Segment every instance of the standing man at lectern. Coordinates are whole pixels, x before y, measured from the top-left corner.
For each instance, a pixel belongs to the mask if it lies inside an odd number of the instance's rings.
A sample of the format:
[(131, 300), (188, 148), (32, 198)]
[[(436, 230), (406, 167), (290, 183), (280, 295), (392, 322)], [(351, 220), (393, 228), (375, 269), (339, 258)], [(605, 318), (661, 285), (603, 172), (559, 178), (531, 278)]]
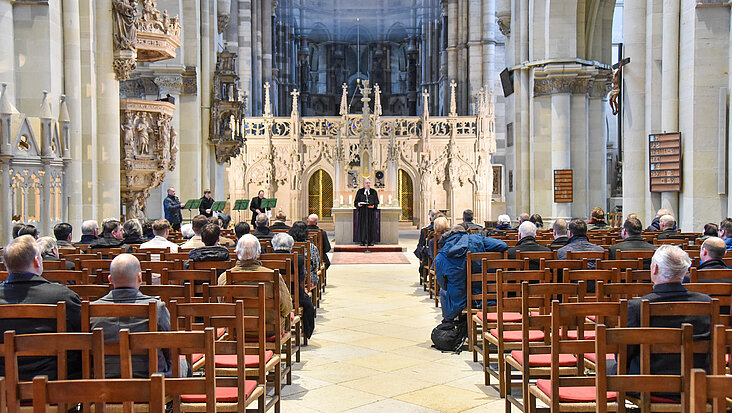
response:
[(266, 209), (261, 207), (262, 201), (264, 198), (264, 191), (260, 190), (257, 197), (255, 197), (251, 200), (249, 209), (252, 211), (252, 216), (251, 225), (253, 229), (256, 228), (256, 216), (261, 213), (265, 213), (267, 208)]
[(359, 189), (356, 195), (354, 203), (354, 207), (358, 209), (358, 219), (357, 228), (361, 246), (372, 246), (375, 241), (377, 233), (376, 210), (378, 206), (379, 202), (377, 191), (372, 189), (370, 180), (368, 178), (364, 180), (364, 188)]

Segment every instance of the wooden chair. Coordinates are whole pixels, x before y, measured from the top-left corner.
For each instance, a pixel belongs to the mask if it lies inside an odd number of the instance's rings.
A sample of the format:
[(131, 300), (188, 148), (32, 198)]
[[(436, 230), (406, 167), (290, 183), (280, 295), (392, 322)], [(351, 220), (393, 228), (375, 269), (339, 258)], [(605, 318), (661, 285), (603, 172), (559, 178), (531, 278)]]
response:
[(231, 302), (235, 300), (246, 298), (238, 296), (239, 290), (235, 288), (237, 284), (254, 285), (261, 283), (269, 283), (272, 290), (272, 297), (267, 296), (266, 303), (266, 312), (273, 314), (271, 325), (268, 320), (267, 331), (267, 349), (272, 350), (278, 355), (284, 355), (284, 369), (282, 369), (281, 375), (289, 386), (292, 382), (293, 347), (290, 318), (289, 314), (285, 319), (284, 327), (280, 318), (280, 300), (292, 298), (290, 297), (280, 297), (279, 290), (279, 275), (277, 270), (271, 272), (237, 271), (226, 271), (227, 285), (223, 286), (213, 286), (208, 288), (210, 300), (219, 299), (225, 302)]
[[(496, 273), (496, 317), (495, 328), (489, 329), (483, 329), (482, 339), (484, 380), (486, 385), (490, 385), (490, 374), (499, 379), (499, 392), (503, 398), (506, 394), (506, 388), (511, 385), (505, 381), (505, 363), (504, 356), (506, 352), (520, 348), (521, 338), (521, 282), (548, 283), (551, 279), (551, 274), (548, 269), (535, 271), (506, 271), (498, 269)], [(537, 331), (530, 332), (535, 342), (544, 338)], [(496, 359), (498, 368), (494, 370), (489, 364), (492, 359)], [(483, 305), (488, 305), (488, 294), (482, 294)], [(491, 345), (496, 348), (495, 357), (491, 357)], [(486, 288), (485, 283), (481, 287)], [(487, 316), (486, 321), (490, 320)]]
[[(504, 356), (506, 366), (505, 371), (506, 395), (506, 411), (509, 411), (511, 403), (522, 411), (526, 411), (526, 403), (529, 392), (529, 385), (531, 381), (541, 377), (550, 377), (551, 371), (551, 304), (553, 300), (562, 300), (562, 302), (576, 302), (582, 300), (582, 293), (585, 289), (582, 281), (576, 284), (564, 283), (543, 283), (531, 284), (527, 281), (521, 283), (521, 345), (520, 350), (514, 350)], [(579, 368), (576, 356), (570, 355), (560, 355), (559, 362), (559, 375), (577, 375)], [(512, 369), (521, 377), (521, 393), (520, 398), (512, 393), (514, 375)], [(536, 338), (543, 335), (541, 340)]]
[(62, 258), (63, 259), (57, 260), (59, 261), (44, 260), (43, 263), (44, 271), (51, 270), (66, 270), (66, 260)]
[(148, 296), (155, 297), (169, 305), (172, 300), (176, 300), (180, 302), (190, 302), (191, 298), (190, 294), (190, 290), (187, 286), (181, 285), (142, 285), (138, 288), (140, 292)]
[[(119, 337), (120, 349), (121, 379), (133, 379), (133, 372), (132, 361), (133, 355), (142, 354), (147, 355), (152, 351), (156, 352), (166, 348), (170, 355), (172, 371), (171, 378), (166, 379), (165, 395), (172, 398), (174, 411), (200, 411), (200, 403), (182, 403), (182, 396), (201, 398), (203, 396), (207, 412), (215, 412), (217, 407), (217, 387), (214, 363), (215, 356), (214, 349), (215, 334), (213, 328), (209, 327), (202, 331), (141, 332), (132, 333), (127, 329), (121, 330)], [(192, 366), (195, 361), (200, 361), (204, 364), (206, 374), (201, 376), (181, 378), (179, 359), (185, 359)], [(152, 374), (159, 373), (157, 357), (148, 359), (148, 371)]]
[(172, 261), (140, 261), (140, 264), (143, 275), (143, 279), (146, 284), (161, 284), (160, 280), (161, 274), (164, 269), (182, 269), (180, 261), (176, 262)]
[[(485, 272), (490, 269), (486, 261), (493, 260), (503, 260), (506, 256), (505, 252), (494, 252), (472, 253), (468, 251), (466, 257), (467, 286), (469, 287), (474, 283), (478, 283), (483, 286), (492, 290), (491, 300), (495, 302), (495, 285), (487, 286), (485, 282), (495, 283), (495, 274), (492, 275), (490, 280), (485, 280), (486, 277)], [(473, 361), (477, 361), (477, 352), (474, 347), (478, 336), (478, 327), (483, 325), (476, 322), (474, 318), (477, 314), (490, 311), (490, 308), (484, 308), (482, 312), (473, 306), (473, 301), (480, 301), (481, 297), (480, 293), (473, 294), (471, 288), (466, 288), (467, 300), (466, 308), (468, 327), (468, 348), (473, 354)], [(481, 272), (472, 273), (473, 263), (477, 263), (482, 268)], [(492, 274), (496, 271), (490, 271)]]
[[(574, 411), (594, 411), (597, 407), (595, 383), (595, 378), (584, 375), (584, 369), (578, 369), (577, 376), (561, 376), (559, 370), (559, 362), (560, 354), (571, 354), (578, 360), (583, 360), (585, 354), (595, 352), (594, 341), (587, 336), (594, 336), (594, 324), (588, 324), (588, 316), (593, 316), (598, 323), (608, 324), (614, 327), (624, 327), (627, 320), (627, 301), (623, 300), (615, 303), (596, 302), (588, 303), (560, 303), (556, 301), (552, 302), (551, 319), (552, 324), (551, 347), (551, 366), (550, 379), (538, 379), (535, 385), (530, 385), (528, 405), (529, 411), (536, 412), (536, 399), (540, 400), (551, 408), (551, 412)], [(617, 409), (615, 397), (607, 397), (609, 403)], [(571, 338), (568, 333), (572, 329), (576, 329), (576, 338)], [(585, 328), (590, 328), (593, 334), (585, 334)]]
[(521, 260), (526, 259), (530, 259), (530, 268), (540, 268), (540, 261), (542, 258), (546, 260), (553, 260), (557, 259), (555, 251), (522, 251), (518, 250), (520, 251), (516, 251), (516, 259)]
[(64, 255), (69, 254), (75, 254), (80, 253), (80, 248), (76, 247), (71, 247), (73, 248), (58, 248), (58, 250), (59, 256), (63, 258)]
[[(300, 311), (301, 310), (299, 296), (299, 280), (293, 274), (293, 270), (296, 266), (292, 264), (290, 257), (285, 259), (276, 261), (268, 260), (261, 260), (262, 266), (273, 269), (278, 270), (286, 284), (289, 287), (293, 306), (292, 330), (295, 335), (295, 340), (294, 349), (296, 362), (300, 362), (301, 341), (303, 338), (303, 329)], [(268, 254), (263, 257), (267, 258), (269, 254)]]
[(187, 252), (166, 252), (161, 254), (159, 258), (160, 260), (169, 261), (181, 261), (181, 262), (185, 261), (189, 259), (189, 253)]
[[(693, 327), (689, 324), (684, 324), (679, 328), (608, 328), (602, 324), (597, 324), (596, 329), (595, 352), (601, 361), (609, 354), (617, 353), (617, 375), (607, 375), (606, 363), (598, 363), (595, 377), (596, 381), (597, 412), (604, 413), (608, 411), (608, 394), (613, 394), (617, 401), (614, 410), (625, 411), (625, 401), (629, 400), (638, 406), (642, 412), (661, 411), (668, 411), (675, 405), (683, 412), (689, 411), (689, 397), (690, 384), (688, 378), (691, 372), (694, 346), (693, 337)], [(678, 353), (681, 357), (681, 370), (679, 375), (666, 375), (652, 374), (649, 362), (644, 362), (659, 353), (667, 354)], [(641, 359), (640, 374), (627, 375), (628, 346), (640, 346)], [(652, 392), (681, 393), (681, 403), (667, 403), (668, 399), (653, 396)], [(629, 392), (640, 393), (640, 398), (626, 396)]]
[[(14, 330), (5, 331), (3, 343), (3, 355), (5, 362), (5, 371), (7, 391), (7, 405), (10, 412), (17, 412), (21, 410), (21, 401), (33, 399), (32, 380), (23, 380), (19, 375), (18, 358), (31, 356), (38, 357), (54, 357), (56, 361), (57, 380), (67, 380), (68, 352), (73, 351), (81, 351), (81, 379), (92, 379), (92, 373), (98, 379), (104, 379), (104, 342), (102, 330), (97, 329), (90, 333), (48, 333), (16, 335)], [(59, 405), (57, 411), (64, 411), (68, 406)]]
[(724, 325), (731, 325), (732, 321), (730, 317), (730, 309), (732, 306), (732, 283), (688, 283), (683, 285), (690, 291), (705, 294), (714, 299), (718, 300), (720, 309), (720, 317), (719, 322)]
[(705, 371), (701, 369), (693, 369), (691, 373), (691, 384), (690, 399), (691, 411), (695, 413), (706, 413), (709, 411), (707, 401), (710, 399), (716, 400), (712, 407), (712, 413), (719, 413), (729, 411), (723, 399), (732, 397), (732, 376), (726, 375), (707, 375)]
[(635, 270), (639, 270), (643, 269), (643, 259), (639, 259), (635, 260), (602, 260), (596, 261), (596, 269), (601, 270), (607, 270), (616, 268), (622, 272), (624, 272), (628, 269)]
[[(311, 282), (311, 266), (313, 257), (311, 257), (310, 244), (310, 240), (305, 242), (295, 242), (292, 249), (292, 252), (296, 252), (300, 255), (304, 257), (305, 263), (305, 267), (308, 272), (306, 279), (306, 285), (316, 310), (320, 305), (321, 291), (319, 286), (320, 284), (320, 280), (317, 286)], [(274, 251), (271, 250), (267, 252), (269, 254)]]
[(32, 384), (33, 388), (33, 403), (34, 411), (38, 413), (49, 411), (50, 404), (95, 403), (95, 411), (105, 411), (105, 403), (139, 402), (148, 404), (145, 410), (151, 413), (165, 413), (165, 380), (163, 374), (155, 374), (149, 379), (116, 379), (94, 380), (48, 381), (47, 376), (39, 376), (35, 377)]
[(540, 266), (539, 268), (543, 270), (547, 268), (551, 270), (553, 274), (553, 283), (559, 283), (563, 282), (563, 271), (565, 268), (575, 270), (583, 269), (587, 269), (587, 260), (552, 260), (540, 259)]
[[(215, 342), (214, 351), (214, 371), (217, 377), (217, 387), (224, 377), (235, 377), (236, 383), (230, 381), (226, 386), (244, 386), (244, 391), (239, 390), (238, 394), (245, 394), (246, 398), (237, 400), (237, 404), (220, 410), (229, 411), (239, 405), (241, 410), (255, 399), (259, 399), (259, 411), (264, 411), (274, 405), (279, 411), (280, 367), (280, 356), (266, 351), (265, 336), (265, 320), (261, 315), (264, 310), (265, 301), (264, 283), (252, 286), (248, 285), (227, 286), (238, 290), (237, 294), (247, 296), (248, 305), (242, 299), (231, 303), (182, 303), (172, 302), (170, 310), (173, 330), (196, 331), (211, 327), (228, 331), (225, 335)], [(269, 403), (265, 402), (265, 387), (267, 371), (274, 370), (273, 379), (275, 381), (274, 394)], [(256, 338), (253, 342), (246, 344), (247, 330)], [(256, 308), (256, 314), (247, 314), (245, 307)], [(245, 377), (256, 377), (256, 389), (251, 381), (247, 381)], [(195, 402), (202, 403), (206, 400), (198, 398)], [(200, 365), (206, 361), (200, 360), (196, 363)], [(183, 399), (183, 403), (195, 401)], [(206, 368), (206, 374), (213, 370)]]
[(125, 248), (89, 248), (88, 252), (89, 251), (93, 253), (100, 253), (103, 259), (107, 259), (111, 260), (118, 255), (126, 252)]
[(627, 283), (652, 283), (650, 274), (650, 270), (635, 270), (627, 269), (624, 273), (623, 277), (623, 281)]
[(112, 260), (110, 259), (85, 259), (79, 261), (76, 266), (77, 270), (81, 270), (85, 269), (89, 271), (90, 276), (96, 276), (95, 281), (98, 284), (104, 284), (108, 283), (107, 275), (109, 274)]
[(653, 287), (652, 283), (607, 283), (601, 280), (596, 282), (596, 291), (595, 291), (598, 302), (604, 301), (607, 302), (616, 302), (622, 299), (630, 299), (647, 295), (652, 291)]
[(591, 261), (594, 260), (608, 260), (608, 250), (603, 251), (567, 251), (566, 259), (571, 260), (576, 260), (587, 259)]
[(705, 282), (715, 282), (714, 280), (721, 280), (716, 282), (732, 282), (732, 268), (724, 269), (707, 269), (699, 270), (693, 266), (689, 271), (690, 275), (690, 283)]
[(641, 258), (644, 259), (650, 259), (656, 251), (638, 251), (620, 250), (616, 250), (616, 259), (620, 260), (637, 259)]
[(93, 284), (81, 285), (77, 284), (75, 285), (68, 285), (67, 287), (79, 295), (82, 300), (90, 301), (94, 301), (104, 296), (109, 293), (112, 289), (112, 284), (105, 284), (101, 285), (97, 284)]
[(194, 270), (208, 270), (212, 269), (219, 270), (229, 270), (235, 265), (235, 261), (231, 260), (227, 261), (207, 261), (199, 262), (189, 261), (189, 269)]
[(60, 270), (56, 270), (46, 271), (44, 262), (44, 270), (42, 277), (49, 281), (56, 282), (67, 285), (71, 284), (84, 285), (89, 284), (89, 272), (86, 268), (80, 271)]
[(616, 268), (609, 270), (564, 270), (564, 282), (575, 282), (581, 280), (586, 281), (587, 293), (595, 293), (595, 283), (598, 281), (603, 281), (607, 283), (613, 282), (616, 283), (621, 281), (620, 276), (620, 271)]
[[(194, 299), (194, 297), (201, 297), (203, 293), (202, 284), (207, 283), (211, 285), (217, 285), (217, 271), (214, 269), (190, 270), (185, 270), (163, 269), (160, 280), (162, 285), (183, 285), (189, 289), (188, 294), (189, 299)], [(203, 301), (208, 301), (208, 297), (203, 297)]]
[(66, 260), (74, 263), (76, 267), (76, 270), (81, 270), (79, 261), (83, 260), (96, 259), (102, 259), (101, 253), (77, 253), (75, 254), (66, 254), (60, 257)]
[(428, 271), (429, 275), (428, 284), (428, 290), (430, 298), (434, 298), (435, 307), (439, 307), (439, 293), (440, 287), (436, 280), (436, 277), (434, 265), (434, 259), (439, 252), (439, 241), (441, 237), (441, 234), (433, 233), (431, 234), (427, 245), (430, 245), (430, 241), (431, 242), (433, 254), (429, 259), (429, 267)]

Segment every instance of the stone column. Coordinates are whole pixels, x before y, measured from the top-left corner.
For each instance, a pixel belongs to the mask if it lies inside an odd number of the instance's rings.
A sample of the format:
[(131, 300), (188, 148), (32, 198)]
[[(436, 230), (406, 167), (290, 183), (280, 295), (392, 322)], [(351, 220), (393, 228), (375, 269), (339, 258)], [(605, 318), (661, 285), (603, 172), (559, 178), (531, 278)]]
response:
[(496, 58), (495, 53), (496, 41), (496, 0), (484, 0), (483, 5), (483, 26), (484, 30), (483, 49), (483, 84), (488, 86), (487, 92), (496, 93), (496, 89), (495, 80), (496, 76), (494, 67)]
[[(567, 93), (559, 93), (551, 96), (551, 149), (552, 169), (571, 169), (570, 145), (571, 141), (570, 128), (570, 107), (571, 95)], [(571, 217), (571, 203), (556, 203), (552, 202), (552, 217)], [(579, 195), (577, 189), (575, 189), (575, 195)], [(552, 174), (550, 179), (554, 179)]]
[(260, 18), (262, 23), (261, 27), (262, 45), (262, 81), (272, 83), (272, 54), (273, 50), (272, 27), (272, 1), (268, 0), (263, 0), (261, 7), (261, 14)]
[[(727, 177), (727, 217), (732, 217), (732, 177)], [(732, 41), (729, 42), (728, 57), (728, 68), (732, 68)], [(728, 110), (728, 131), (732, 131), (732, 106), (730, 106)], [(732, 163), (732, 150), (727, 150), (727, 169), (729, 170)], [(728, 90), (732, 92), (732, 70), (728, 70)], [(730, 8), (730, 27), (729, 38), (732, 39), (732, 8)]]
[(453, 80), (457, 80), (458, 74), (458, 58), (457, 54), (458, 32), (458, 13), (457, 0), (449, 0), (448, 7), (448, 36), (447, 59), (447, 67), (448, 79)]
[(623, 134), (622, 150), (623, 154), (623, 215), (633, 212), (639, 214), (641, 221), (647, 224), (645, 202), (647, 190), (644, 177), (647, 173), (645, 168), (646, 158), (647, 137), (645, 136), (646, 110), (645, 104), (646, 54), (646, 5), (642, 2), (627, 2), (624, 6), (624, 23), (623, 27), (624, 49), (624, 56), (633, 56), (632, 64), (623, 67), (623, 82), (621, 99), (623, 99)]
[(64, 89), (70, 117), (69, 129), (71, 161), (66, 168), (66, 173), (64, 177), (65, 194), (66, 198), (61, 202), (68, 207), (68, 214), (64, 217), (76, 230), (75, 236), (80, 233), (82, 220), (84, 219), (83, 202), (82, 149), (82, 120), (81, 109), (82, 105), (81, 92), (82, 84), (81, 75), (82, 71), (81, 64), (81, 49), (79, 0), (63, 0), (63, 33), (64, 55)]
[[(662, 130), (666, 132), (674, 132), (679, 131), (679, 34), (680, 0), (663, 0), (662, 73), (661, 80), (662, 84), (661, 117)], [(662, 192), (661, 197), (661, 207), (667, 209), (678, 219), (679, 194), (675, 192)], [(682, 135), (682, 146), (684, 139)]]
[[(251, 8), (251, 0), (238, 0), (238, 53), (239, 61), (238, 68), (239, 84), (241, 89), (247, 92), (248, 95), (253, 97), (252, 91), (251, 70), (251, 64), (245, 63), (251, 61), (252, 51), (252, 32), (251, 21), (252, 17)], [(251, 115), (251, 103), (248, 107), (247, 113)]]
[(588, 206), (589, 210), (584, 213), (587, 214), (596, 206), (600, 206), (604, 209), (607, 209), (607, 164), (606, 160), (607, 152), (607, 130), (604, 124), (606, 118), (605, 113), (607, 106), (607, 89), (602, 78), (595, 78), (593, 85), (590, 89), (588, 104), (588, 159), (587, 175), (588, 179)]
[[(216, 55), (216, 33), (217, 17), (214, 11), (215, 0), (201, 0), (201, 18), (200, 41), (201, 64), (200, 91), (201, 100), (200, 113), (201, 123), (198, 135), (201, 167), (200, 171), (201, 175), (200, 187), (196, 188), (197, 196), (202, 196), (203, 186), (210, 188), (215, 185), (211, 178), (216, 172), (216, 164), (211, 145), (207, 143), (210, 129), (210, 121), (213, 73), (215, 69)], [(223, 174), (223, 169), (219, 172)]]
[(188, 67), (195, 67), (197, 72), (196, 83), (196, 91), (192, 94), (181, 95), (179, 107), (180, 113), (179, 145), (180, 145), (178, 162), (181, 173), (180, 187), (177, 194), (182, 201), (195, 197), (200, 197), (201, 183), (201, 175), (197, 172), (201, 170), (201, 117), (202, 109), (200, 86), (202, 81), (201, 62), (201, 44), (200, 37), (201, 29), (200, 10), (201, 4), (199, 0), (183, 2), (181, 21), (183, 39), (182, 43), (183, 63)]
[(113, 217), (119, 219), (121, 214), (120, 205), (120, 152), (119, 85), (113, 69), (113, 49), (112, 28), (114, 23), (111, 9), (111, 0), (98, 0), (94, 2), (96, 52), (96, 71), (97, 101), (96, 115), (97, 121), (97, 138), (98, 144), (96, 156), (97, 160), (98, 196), (99, 207), (97, 211), (99, 221)]
[[(12, 0), (0, 0), (0, 42), (3, 46), (3, 53), (0, 53), (0, 83), (6, 83), (11, 88), (15, 88), (15, 62), (14, 33), (13, 8)], [(14, 102), (14, 98), (9, 100)], [(8, 93), (7, 88), (5, 93)]]
[[(469, 24), (467, 25), (468, 45), (467, 43), (469, 59), (468, 76), (469, 85), (468, 90), (469, 102), (472, 101), (474, 96), (479, 92), (483, 84), (483, 48), (481, 32), (484, 26), (481, 24), (482, 12), (482, 1), (478, 0), (469, 0), (469, 6), (467, 11)], [(468, 114), (475, 114), (474, 112), (476, 105), (469, 105)]]

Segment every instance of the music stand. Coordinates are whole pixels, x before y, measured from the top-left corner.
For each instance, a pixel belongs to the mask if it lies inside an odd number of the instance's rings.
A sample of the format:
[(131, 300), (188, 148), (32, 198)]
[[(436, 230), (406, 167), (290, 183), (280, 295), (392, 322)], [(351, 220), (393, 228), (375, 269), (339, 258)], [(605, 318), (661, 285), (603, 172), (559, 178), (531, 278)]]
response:
[(189, 220), (193, 221), (192, 220), (191, 211), (193, 209), (197, 209), (199, 208), (202, 201), (199, 197), (195, 199), (190, 199), (187, 201), (182, 209), (187, 209), (189, 212)]
[(241, 221), (240, 216), (240, 211), (247, 210), (249, 207), (250, 200), (246, 199), (239, 199), (241, 200), (236, 200), (232, 209), (232, 210), (237, 211), (237, 222)]

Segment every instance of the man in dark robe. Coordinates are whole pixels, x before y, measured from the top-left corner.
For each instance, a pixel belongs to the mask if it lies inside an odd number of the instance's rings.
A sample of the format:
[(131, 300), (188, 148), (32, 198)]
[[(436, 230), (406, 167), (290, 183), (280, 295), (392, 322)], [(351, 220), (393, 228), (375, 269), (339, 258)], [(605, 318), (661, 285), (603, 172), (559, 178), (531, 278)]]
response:
[(201, 199), (201, 203), (199, 207), (199, 214), (203, 215), (207, 217), (212, 217), (212, 206), (214, 201), (211, 195), (211, 191), (208, 189), (206, 189), (202, 198)]
[(264, 212), (270, 208), (262, 208), (261, 205), (264, 198), (264, 191), (260, 190), (257, 197), (255, 197), (251, 200), (249, 209), (252, 211), (252, 217), (251, 222), (252, 228), (256, 228), (256, 216), (261, 213), (266, 213)]
[(378, 195), (376, 190), (371, 189), (371, 183), (369, 179), (364, 180), (364, 188), (359, 189), (356, 195), (354, 203), (354, 207), (358, 209), (358, 218), (357, 229), (361, 246), (370, 246), (374, 244), (377, 234), (376, 210), (379, 203)]

